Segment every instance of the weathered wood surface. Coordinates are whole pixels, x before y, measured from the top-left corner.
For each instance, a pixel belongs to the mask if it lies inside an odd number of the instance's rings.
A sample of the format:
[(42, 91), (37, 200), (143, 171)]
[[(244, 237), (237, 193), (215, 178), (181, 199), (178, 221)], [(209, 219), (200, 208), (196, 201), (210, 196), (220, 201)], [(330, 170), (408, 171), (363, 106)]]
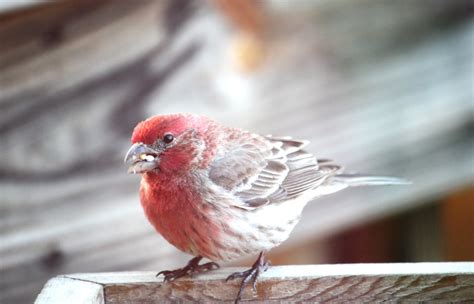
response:
[(97, 304), (101, 304), (105, 303), (104, 292), (104, 287), (102, 284), (65, 276), (61, 276), (52, 279), (48, 281), (43, 289), (36, 299), (35, 303), (58, 303)]
[[(352, 170), (404, 176), (415, 181), (413, 187), (354, 190), (316, 201), (308, 206), (302, 219), (288, 244), (333, 233), (357, 223), (412, 208), (472, 182), (472, 68), (473, 55), (470, 46), (474, 30), (472, 21), (463, 14), (467, 1), (423, 2), (399, 5), (391, 1), (381, 1), (375, 6), (369, 1), (329, 3), (299, 12), (286, 9), (275, 12), (266, 46), (272, 57), (254, 74), (241, 74), (232, 69), (227, 53), (232, 32), (217, 12), (200, 1), (98, 1), (84, 0), (39, 4), (27, 10), (0, 16), (0, 269), (0, 302), (30, 303), (47, 279), (61, 273), (154, 269), (180, 265), (187, 259), (159, 237), (145, 220), (137, 198), (138, 178), (126, 175), (122, 162), (132, 128), (138, 121), (156, 113), (184, 111), (206, 114), (231, 125), (244, 127), (264, 134), (287, 135), (312, 140), (309, 150), (321, 157), (332, 157)], [(374, 27), (366, 24), (367, 16), (378, 16)]]
[[(360, 303), (389, 301), (398, 302), (470, 302), (474, 301), (474, 263), (470, 262), (460, 263), (428, 263), (372, 264), (308, 265), (271, 267), (258, 281), (256, 294), (248, 287), (243, 296), (243, 302), (289, 302), (294, 303), (303, 302)], [(164, 284), (161, 279), (155, 279), (155, 273), (147, 272), (106, 273), (66, 275), (50, 280), (37, 299), (36, 304), (83, 303), (141, 303), (210, 302), (232, 302), (239, 287), (239, 281), (224, 282), (225, 278), (233, 272), (243, 270), (240, 268), (226, 268), (192, 278), (183, 278), (176, 281)], [(98, 294), (97, 299), (89, 302), (76, 301), (63, 291), (84, 283), (90, 284), (90, 291), (84, 294), (91, 295)], [(103, 299), (97, 291), (99, 285), (103, 288)]]

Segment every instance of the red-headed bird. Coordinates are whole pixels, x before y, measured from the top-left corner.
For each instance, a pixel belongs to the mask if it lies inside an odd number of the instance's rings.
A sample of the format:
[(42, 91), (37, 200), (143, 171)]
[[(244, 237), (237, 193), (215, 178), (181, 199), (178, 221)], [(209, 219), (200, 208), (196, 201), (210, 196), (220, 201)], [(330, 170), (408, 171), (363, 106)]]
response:
[(300, 218), (303, 208), (312, 199), (353, 186), (406, 184), (406, 180), (390, 177), (381, 177), (342, 173), (342, 167), (325, 159), (319, 159), (303, 149), (308, 142), (284, 137), (263, 136), (240, 129), (224, 126), (206, 117), (189, 114), (156, 115), (135, 126), (131, 140), (133, 144), (126, 155), (125, 162), (130, 164), (128, 173), (141, 173), (140, 199), (148, 220), (167, 241), (182, 251), (195, 256), (185, 267), (172, 271), (161, 271), (158, 275), (163, 274), (166, 281), (211, 270), (220, 267), (214, 262), (199, 265), (200, 260), (204, 257), (213, 261), (228, 261), (248, 255), (259, 254), (257, 261), (248, 271), (232, 274), (228, 279), (243, 278), (236, 300), (240, 299), (242, 291), (249, 282), (255, 283), (258, 276), (270, 266), (264, 254), (287, 239)]

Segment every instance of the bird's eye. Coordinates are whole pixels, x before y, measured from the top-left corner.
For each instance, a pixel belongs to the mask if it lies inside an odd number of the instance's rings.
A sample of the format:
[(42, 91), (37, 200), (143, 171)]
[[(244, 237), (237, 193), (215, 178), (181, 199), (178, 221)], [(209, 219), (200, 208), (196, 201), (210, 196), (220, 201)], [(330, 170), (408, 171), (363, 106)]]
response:
[(171, 134), (165, 134), (163, 138), (163, 142), (166, 144), (167, 144), (171, 143), (174, 139), (174, 136)]

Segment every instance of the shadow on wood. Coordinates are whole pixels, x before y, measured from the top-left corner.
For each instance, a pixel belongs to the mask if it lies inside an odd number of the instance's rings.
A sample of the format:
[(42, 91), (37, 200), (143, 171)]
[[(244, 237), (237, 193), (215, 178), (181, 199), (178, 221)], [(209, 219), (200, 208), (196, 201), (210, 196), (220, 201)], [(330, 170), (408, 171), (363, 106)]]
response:
[[(333, 301), (341, 302), (408, 301), (442, 301), (469, 302), (474, 301), (474, 262), (459, 262), (455, 263), (414, 263), (392, 264), (353, 264), (282, 266), (274, 267), (263, 274), (258, 283), (256, 293), (249, 287), (244, 291), (243, 301), (265, 302), (296, 301), (324, 302)], [(239, 268), (225, 268), (194, 278), (186, 278), (164, 284), (161, 278), (157, 279), (154, 272), (137, 272), (77, 274), (60, 276), (49, 280), (37, 299), (35, 304), (54, 303), (141, 303), (187, 301), (212, 302), (232, 302), (236, 295), (240, 282), (236, 281), (225, 283), (224, 279)]]

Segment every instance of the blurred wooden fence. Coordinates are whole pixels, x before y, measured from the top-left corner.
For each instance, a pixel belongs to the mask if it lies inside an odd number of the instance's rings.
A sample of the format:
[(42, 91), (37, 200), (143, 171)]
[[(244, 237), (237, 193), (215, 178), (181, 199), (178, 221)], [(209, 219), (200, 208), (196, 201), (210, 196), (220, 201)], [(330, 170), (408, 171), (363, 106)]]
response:
[[(277, 303), (311, 302), (334, 303), (348, 302), (353, 303), (402, 302), (445, 302), (474, 302), (474, 263), (408, 263), (406, 264), (356, 264), (281, 266), (274, 267), (263, 274), (257, 285), (257, 291), (254, 295), (250, 286), (244, 292), (242, 302)], [(82, 274), (60, 276), (52, 279), (48, 282), (34, 304), (133, 303), (169, 303), (182, 302), (231, 303), (235, 297), (239, 286), (239, 281), (225, 282), (225, 278), (233, 272), (243, 270), (236, 268), (226, 268), (193, 278), (184, 278), (165, 284), (159, 279), (155, 279), (155, 273), (143, 272)]]
[(140, 120), (157, 113), (183, 111), (207, 114), (222, 122), (260, 132), (311, 140), (310, 150), (320, 157), (330, 157), (354, 170), (403, 176), (414, 181), (415, 186), (351, 191), (316, 201), (308, 206), (289, 243), (327, 235), (361, 222), (409, 209), (472, 182), (472, 67), (472, 21), (465, 12), (468, 1), (418, 1), (414, 2), (372, 1), (332, 1), (304, 10), (280, 8), (269, 21), (264, 43), (269, 56), (260, 70), (245, 75), (234, 70), (226, 55), (234, 33), (217, 12), (203, 1), (85, 1), (46, 2), (0, 15), (0, 303), (30, 303), (47, 279), (61, 273), (156, 269), (179, 265), (187, 259), (158, 236), (146, 221), (138, 202), (138, 178), (126, 174), (122, 162), (133, 126)]

